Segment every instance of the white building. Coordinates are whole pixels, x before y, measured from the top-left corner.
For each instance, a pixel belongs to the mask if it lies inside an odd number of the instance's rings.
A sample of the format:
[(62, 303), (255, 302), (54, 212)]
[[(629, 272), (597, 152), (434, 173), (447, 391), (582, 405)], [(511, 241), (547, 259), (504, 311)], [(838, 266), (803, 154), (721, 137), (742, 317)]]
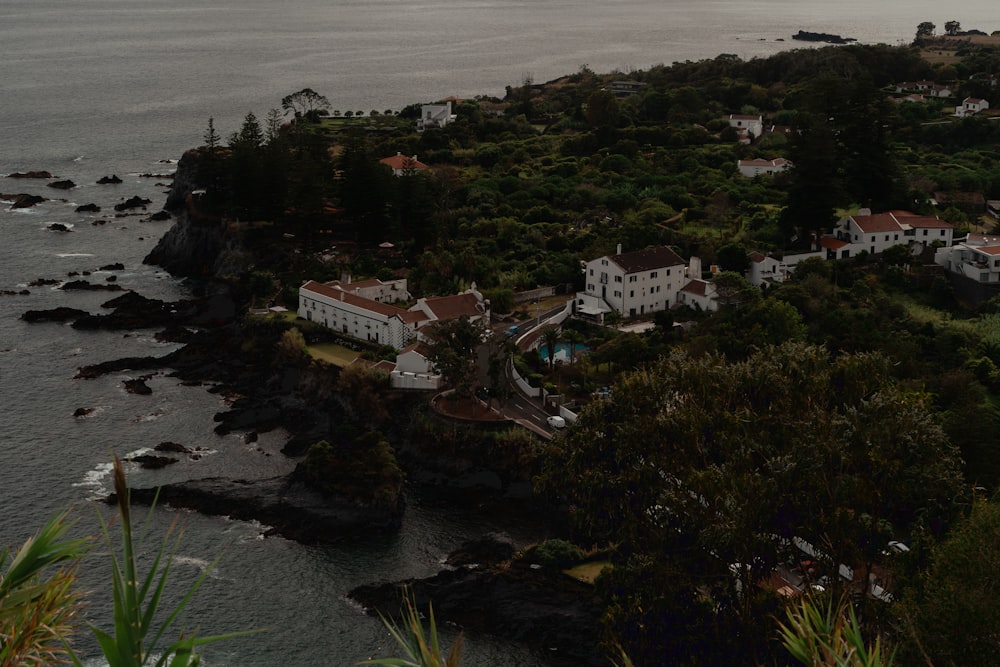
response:
[(950, 272), (962, 275), (970, 279), (983, 284), (1000, 284), (1000, 237), (975, 234), (970, 234), (966, 241), (952, 246), (939, 248), (935, 254), (935, 263), (945, 267)]
[(378, 279), (372, 279), (361, 281), (351, 281), (349, 274), (344, 281), (334, 281), (325, 283), (326, 286), (341, 290), (368, 299), (385, 303), (393, 303), (410, 300), (411, 296), (407, 289), (407, 282), (406, 278), (387, 281), (382, 281)]
[(576, 312), (603, 320), (604, 313), (615, 311), (629, 318), (668, 309), (677, 304), (677, 294), (688, 281), (685, 261), (672, 250), (666, 247), (662, 247), (623, 253), (619, 244), (617, 254), (598, 258), (587, 263), (584, 269), (586, 290), (576, 295)]
[(422, 312), (407, 311), (392, 305), (359, 296), (347, 291), (314, 281), (309, 281), (300, 287), (298, 316), (316, 322), (345, 335), (361, 340), (402, 349), (415, 337), (416, 327), (427, 319)]
[(679, 305), (685, 305), (697, 310), (706, 311), (717, 311), (719, 307), (717, 296), (717, 288), (713, 282), (699, 278), (696, 278), (689, 281), (678, 293), (678, 301)]
[(867, 209), (862, 209), (859, 213), (842, 219), (834, 229), (834, 237), (848, 245), (837, 249), (839, 257), (855, 256), (863, 251), (872, 254), (878, 254), (893, 246), (917, 242), (927, 245), (936, 241), (946, 246), (951, 246), (953, 238), (953, 225), (933, 216), (923, 216), (905, 211), (895, 211), (873, 214)]
[(741, 175), (748, 178), (752, 178), (763, 174), (772, 175), (789, 169), (793, 166), (791, 162), (783, 158), (779, 158), (772, 160), (758, 159), (742, 160), (738, 160), (738, 170)]
[(730, 114), (726, 119), (731, 127), (736, 128), (740, 135), (740, 144), (748, 144), (763, 135), (763, 121), (762, 116), (758, 115)]
[(417, 122), (416, 128), (419, 133), (426, 129), (435, 127), (442, 128), (456, 119), (457, 115), (452, 113), (452, 109), (451, 100), (440, 104), (434, 104), (422, 105), (421, 110), (421, 115)]
[(391, 168), (394, 176), (402, 176), (412, 174), (430, 169), (429, 166), (419, 161), (416, 155), (410, 156), (403, 155), (400, 151), (394, 156), (381, 159), (379, 162)]
[(968, 97), (963, 100), (961, 105), (956, 106), (954, 115), (960, 117), (970, 116), (985, 110), (989, 109), (989, 102), (983, 99)]
[(397, 356), (395, 366), (390, 375), (393, 388), (408, 389), (435, 390), (442, 385), (442, 377), (437, 372), (430, 360), (430, 353), (425, 343), (414, 343), (402, 349)]
[(825, 253), (820, 251), (792, 254), (787, 254), (781, 259), (766, 255), (760, 252), (755, 251), (748, 254), (750, 265), (745, 276), (749, 283), (758, 287), (771, 283), (783, 283), (791, 276), (796, 265), (803, 260), (812, 257), (825, 258)]
[[(474, 287), (460, 294), (451, 296), (422, 298), (408, 310), (343, 289), (339, 284), (335, 285), (309, 281), (300, 287), (298, 316), (316, 322), (347, 336), (381, 345), (388, 345), (398, 350), (402, 349), (419, 336), (421, 328), (434, 322), (454, 319), (465, 316), (472, 320), (489, 319), (489, 303)], [(382, 283), (368, 288), (373, 290), (388, 285)], [(364, 283), (347, 283), (347, 288)]]

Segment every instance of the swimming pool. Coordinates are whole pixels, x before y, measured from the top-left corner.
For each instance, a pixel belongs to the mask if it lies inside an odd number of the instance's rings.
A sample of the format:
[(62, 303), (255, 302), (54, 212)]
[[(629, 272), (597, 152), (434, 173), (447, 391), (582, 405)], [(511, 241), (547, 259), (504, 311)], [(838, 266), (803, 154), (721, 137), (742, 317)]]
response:
[[(554, 357), (555, 361), (560, 361), (568, 363), (570, 359), (570, 343), (561, 342), (556, 344)], [(548, 362), (549, 358), (548, 346), (543, 344), (539, 349), (539, 355), (544, 361)], [(574, 354), (578, 355), (582, 352), (586, 351), (588, 347), (581, 343), (576, 343), (572, 345)]]

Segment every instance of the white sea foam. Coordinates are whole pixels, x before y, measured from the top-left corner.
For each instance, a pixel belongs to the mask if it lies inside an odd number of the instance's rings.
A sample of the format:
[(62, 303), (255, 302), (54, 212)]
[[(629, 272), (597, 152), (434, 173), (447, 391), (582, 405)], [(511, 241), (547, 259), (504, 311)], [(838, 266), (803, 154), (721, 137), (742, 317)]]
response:
[[(92, 253), (58, 253), (54, 256), (61, 258), (89, 257), (96, 256)], [(68, 228), (72, 226), (71, 224), (67, 224)]]

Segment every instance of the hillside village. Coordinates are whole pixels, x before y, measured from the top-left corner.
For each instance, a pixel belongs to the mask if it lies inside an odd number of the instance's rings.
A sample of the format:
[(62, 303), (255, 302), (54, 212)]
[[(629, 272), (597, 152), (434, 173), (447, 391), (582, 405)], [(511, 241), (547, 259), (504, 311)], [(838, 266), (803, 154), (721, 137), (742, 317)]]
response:
[[(1000, 428), (1000, 229), (1000, 115), (995, 108), (1000, 51), (962, 44), (954, 62), (932, 64), (914, 47), (848, 45), (796, 51), (746, 63), (734, 56), (600, 75), (587, 68), (545, 84), (526, 79), (499, 98), (445, 99), (388, 113), (344, 116), (326, 106), (298, 114), (268, 140), (250, 117), (225, 147), (209, 144), (198, 152), (202, 177), (217, 184), (184, 202), (202, 223), (215, 215), (241, 245), (218, 243), (230, 267), (243, 260), (249, 299), (266, 306), (252, 323), (304, 377), (335, 375), (344, 419), (352, 418), (436, 459), (440, 450), (489, 469), (503, 483), (528, 480), (564, 513), (562, 537), (577, 544), (571, 563), (607, 565), (596, 583), (609, 645), (623, 645), (638, 664), (657, 664), (657, 656), (700, 656), (706, 664), (781, 664), (775, 619), (809, 591), (831, 592), (861, 609), (867, 637), (899, 638), (901, 610), (912, 613), (923, 639), (953, 649), (952, 635), (974, 644), (958, 617), (934, 618), (931, 578), (952, 576), (932, 569), (933, 555), (967, 534), (951, 531), (978, 508), (979, 491), (1000, 486), (1000, 453), (989, 434)], [(403, 436), (383, 403), (402, 398), (419, 404)], [(921, 660), (903, 643), (904, 665)]]

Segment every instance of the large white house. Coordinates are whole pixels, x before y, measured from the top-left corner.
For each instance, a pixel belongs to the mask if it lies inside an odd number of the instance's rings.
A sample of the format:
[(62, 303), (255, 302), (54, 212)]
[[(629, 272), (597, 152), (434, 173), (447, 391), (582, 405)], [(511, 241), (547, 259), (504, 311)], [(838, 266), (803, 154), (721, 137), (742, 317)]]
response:
[(924, 216), (905, 211), (895, 211), (873, 214), (867, 209), (862, 209), (856, 214), (843, 219), (834, 227), (834, 237), (843, 244), (836, 249), (839, 257), (855, 256), (860, 253), (878, 254), (893, 246), (917, 242), (927, 245), (937, 242), (945, 246), (953, 245), (953, 225), (934, 216)]
[(792, 274), (796, 265), (803, 260), (811, 257), (824, 258), (826, 253), (819, 251), (791, 254), (787, 254), (782, 258), (778, 258), (755, 251), (748, 254), (750, 264), (745, 277), (750, 284), (760, 287), (765, 284), (776, 283), (784, 283)]
[(688, 281), (685, 261), (670, 248), (661, 247), (623, 253), (619, 244), (617, 253), (592, 260), (584, 267), (586, 291), (577, 293), (575, 303), (577, 313), (603, 320), (604, 314), (615, 311), (625, 316), (633, 317), (668, 309), (677, 304), (677, 294)]
[(298, 316), (354, 338), (401, 349), (415, 337), (416, 327), (427, 318), (422, 312), (411, 312), (392, 305), (363, 297), (336, 287), (314, 281), (308, 281), (300, 287)]
[[(422, 298), (408, 310), (361, 295), (347, 288), (362, 283), (323, 283), (308, 281), (300, 287), (298, 316), (316, 322), (347, 336), (401, 350), (420, 335), (420, 328), (432, 323), (466, 316), (472, 321), (489, 318), (489, 303), (474, 287), (458, 295)], [(384, 283), (369, 288), (385, 287)]]
[(966, 117), (989, 109), (989, 101), (978, 98), (968, 97), (963, 100), (961, 105), (956, 106), (954, 115), (960, 117)]

